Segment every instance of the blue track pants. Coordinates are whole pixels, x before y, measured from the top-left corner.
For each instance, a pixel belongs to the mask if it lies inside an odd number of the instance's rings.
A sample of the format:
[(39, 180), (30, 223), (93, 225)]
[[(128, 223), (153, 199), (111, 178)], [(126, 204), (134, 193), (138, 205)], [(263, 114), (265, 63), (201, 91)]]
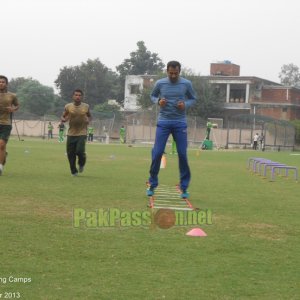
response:
[(152, 161), (150, 169), (150, 173), (149, 182), (152, 188), (156, 188), (158, 185), (158, 175), (160, 168), (161, 159), (164, 152), (167, 141), (171, 133), (176, 143), (179, 162), (180, 180), (180, 189), (185, 190), (188, 188), (191, 176), (187, 158), (187, 125), (185, 122), (171, 121), (158, 121), (157, 125), (155, 142), (154, 146), (152, 150)]

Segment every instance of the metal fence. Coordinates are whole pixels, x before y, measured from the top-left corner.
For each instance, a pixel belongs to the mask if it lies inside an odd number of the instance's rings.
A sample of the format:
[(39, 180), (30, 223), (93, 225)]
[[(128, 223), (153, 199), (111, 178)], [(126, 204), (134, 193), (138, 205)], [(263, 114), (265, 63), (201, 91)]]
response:
[(295, 145), (295, 127), (289, 122), (268, 117), (259, 115), (248, 114), (246, 115), (238, 115), (229, 119), (227, 128), (228, 132), (227, 145), (244, 145), (245, 148), (248, 145), (253, 143), (253, 138), (256, 133), (262, 138), (260, 142), (262, 148), (270, 148), (279, 150), (282, 149), (294, 149)]
[[(295, 129), (289, 122), (281, 121), (261, 116), (245, 115), (240, 115), (230, 119), (224, 127), (212, 128), (211, 137), (215, 148), (251, 148), (253, 141), (253, 137), (256, 132), (264, 134), (264, 146), (274, 149), (293, 149), (295, 145)], [(126, 142), (132, 144), (153, 144), (155, 139), (157, 116), (157, 111), (149, 110), (145, 110), (132, 113), (106, 113), (92, 112), (93, 118), (91, 125), (94, 129), (94, 141), (105, 143), (119, 143), (119, 131), (122, 125), (126, 130)], [(54, 138), (58, 136), (59, 115), (47, 115), (40, 117), (29, 115), (15, 114), (14, 123), (12, 134), (18, 134), (24, 136), (32, 136), (36, 137), (47, 138), (49, 120), (53, 124), (54, 128), (53, 133)], [(206, 135), (206, 120), (199, 117), (188, 117), (188, 141), (190, 146), (195, 147), (200, 147)], [(66, 124), (66, 131), (69, 125)]]

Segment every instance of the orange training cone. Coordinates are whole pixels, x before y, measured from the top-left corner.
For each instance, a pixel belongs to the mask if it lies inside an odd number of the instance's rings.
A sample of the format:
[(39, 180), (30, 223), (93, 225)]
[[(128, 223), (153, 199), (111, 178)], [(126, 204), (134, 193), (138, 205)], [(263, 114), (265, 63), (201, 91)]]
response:
[(160, 169), (161, 168), (166, 168), (167, 162), (166, 157), (164, 154), (161, 159)]

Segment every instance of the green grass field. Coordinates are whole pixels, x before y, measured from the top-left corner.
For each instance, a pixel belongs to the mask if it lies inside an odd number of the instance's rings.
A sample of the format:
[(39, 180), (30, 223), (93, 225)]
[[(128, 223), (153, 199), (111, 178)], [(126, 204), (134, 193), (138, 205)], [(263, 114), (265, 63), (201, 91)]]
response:
[[(252, 156), (264, 157), (300, 167), (300, 157), (289, 152), (207, 151), (188, 150), (192, 176), (190, 191), (192, 204), (202, 209), (212, 209), (213, 225), (200, 225), (208, 237), (189, 237), (184, 234), (194, 226), (176, 226), (166, 230), (153, 226), (102, 227), (90, 228), (84, 226), (73, 228), (73, 210), (78, 207), (92, 212), (99, 209), (118, 208), (125, 211), (145, 211), (148, 199), (145, 195), (145, 183), (150, 163), (150, 147), (115, 145), (87, 144), (88, 162), (84, 173), (76, 178), (70, 176), (64, 144), (59, 144), (55, 141), (19, 140), (12, 138), (8, 145), (9, 158), (3, 174), (0, 178), (0, 247), (1, 262), (0, 275), (0, 298), (43, 299), (300, 299), (300, 216), (299, 184), (292, 178), (276, 177), (275, 183), (250, 173), (247, 169), (247, 159)], [(177, 156), (167, 155), (167, 168), (160, 171), (160, 183), (172, 186), (178, 182), (178, 171)], [(9, 282), (13, 278), (30, 278), (30, 282)]]

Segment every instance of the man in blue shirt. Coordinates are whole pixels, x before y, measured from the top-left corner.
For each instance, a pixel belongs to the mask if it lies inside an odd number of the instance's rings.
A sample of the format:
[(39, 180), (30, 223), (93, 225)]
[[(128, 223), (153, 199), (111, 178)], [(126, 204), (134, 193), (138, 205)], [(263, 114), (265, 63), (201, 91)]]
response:
[(179, 62), (175, 61), (170, 61), (167, 65), (167, 73), (168, 77), (158, 80), (155, 85), (151, 93), (151, 98), (152, 102), (160, 106), (160, 111), (157, 124), (155, 144), (152, 150), (152, 161), (150, 169), (149, 186), (147, 193), (148, 196), (153, 196), (155, 188), (158, 186), (158, 175), (160, 168), (161, 157), (162, 157), (169, 136), (171, 133), (176, 143), (179, 162), (181, 198), (188, 198), (189, 195), (187, 191), (191, 176), (187, 158), (187, 131), (186, 110), (196, 102), (196, 97), (195, 92), (190, 81), (184, 78), (180, 77), (181, 66)]

